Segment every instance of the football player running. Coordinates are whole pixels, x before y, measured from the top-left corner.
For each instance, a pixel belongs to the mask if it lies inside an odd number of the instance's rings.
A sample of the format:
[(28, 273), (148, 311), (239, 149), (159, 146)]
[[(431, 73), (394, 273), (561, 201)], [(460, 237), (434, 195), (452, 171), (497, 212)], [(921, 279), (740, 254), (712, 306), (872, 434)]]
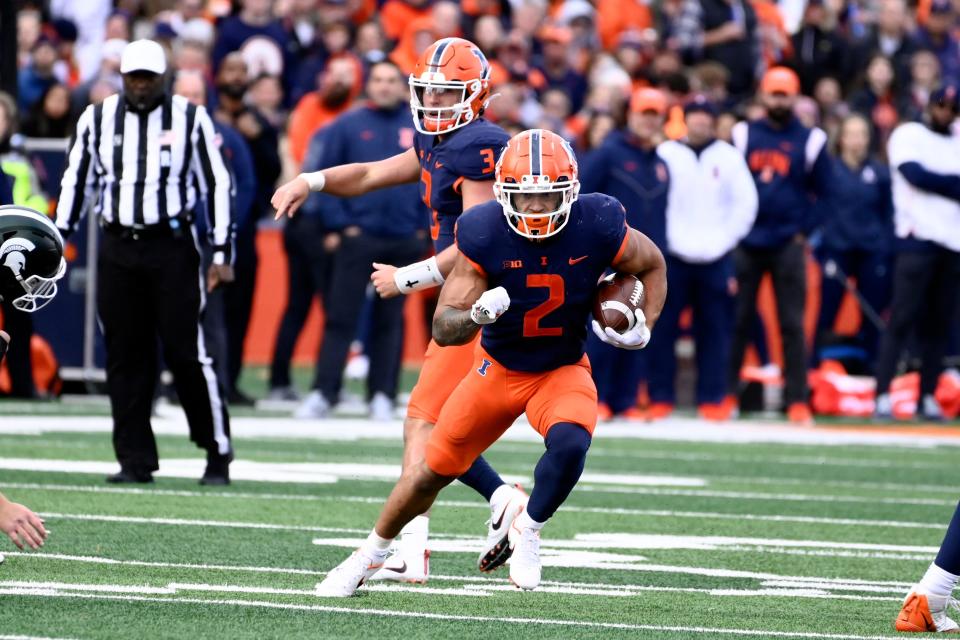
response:
[(608, 268), (639, 276), (647, 296), (630, 329), (621, 333), (592, 324), (600, 339), (619, 348), (636, 349), (645, 347), (666, 295), (666, 270), (663, 256), (649, 238), (627, 226), (624, 208), (615, 198), (601, 194), (579, 195), (578, 167), (570, 146), (556, 134), (535, 128), (512, 137), (496, 166), (495, 201), (472, 207), (458, 220), (456, 264), (441, 292), (433, 324), (434, 338), (442, 345), (470, 344), (479, 332), (482, 336), (470, 369), (449, 398), (427, 440), (424, 460), (407, 465), (386, 503), (371, 534), (349, 558), (329, 573), (316, 590), (321, 597), (347, 597), (375, 573), (404, 524), (431, 506), (439, 491), (472, 465), (473, 461), (505, 432), (523, 412), (545, 440), (546, 450), (534, 471), (534, 487), (526, 506), (509, 527), (508, 543), (511, 550), (510, 579), (519, 589), (535, 589), (541, 580), (540, 530), (565, 500), (580, 478), (597, 419), (597, 395), (584, 349), (587, 322), (599, 279)]
[[(493, 199), (493, 181), (496, 161), (509, 136), (499, 127), (483, 119), (483, 112), (490, 95), (490, 67), (483, 53), (472, 42), (459, 38), (444, 38), (425, 49), (409, 79), (411, 111), (417, 132), (412, 149), (378, 162), (348, 164), (301, 175), (279, 188), (271, 200), (278, 217), (294, 215), (313, 190), (340, 197), (355, 197), (376, 189), (420, 181), (421, 198), (433, 215), (431, 232), (437, 256), (399, 269), (389, 265), (374, 264), (373, 279), (379, 294), (387, 296), (438, 286), (452, 269), (457, 252), (453, 246), (455, 221), (465, 209)], [(431, 340), (418, 381), (411, 395), (404, 425), (404, 471), (423, 460), (425, 443), (445, 401), (472, 366), (474, 343), (444, 347)], [(479, 559), (480, 571), (489, 571), (503, 564), (508, 556), (507, 531), (528, 500), (520, 489), (509, 485), (480, 457), (458, 478), (489, 501), (491, 510), (488, 534)], [(428, 516), (426, 512), (408, 522), (396, 552), (373, 578), (425, 583), (429, 574)]]
[[(34, 312), (49, 302), (57, 293), (57, 282), (65, 274), (66, 264), (63, 258), (63, 241), (61, 235), (50, 219), (38, 212), (22, 206), (9, 205), (0, 207), (0, 299), (25, 312)], [(25, 545), (37, 550), (47, 537), (43, 520), (25, 506), (12, 502), (0, 493), (0, 531), (22, 550)], [(0, 363), (6, 353), (11, 336), (0, 330)], [(4, 559), (0, 553), (0, 563)]]

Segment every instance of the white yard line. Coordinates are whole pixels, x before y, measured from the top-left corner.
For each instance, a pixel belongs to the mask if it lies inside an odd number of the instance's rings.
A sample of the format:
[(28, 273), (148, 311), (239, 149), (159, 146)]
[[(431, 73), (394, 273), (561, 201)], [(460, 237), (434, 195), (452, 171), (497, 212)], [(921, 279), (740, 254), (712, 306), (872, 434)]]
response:
[[(724, 491), (700, 489), (667, 489), (632, 487), (607, 487), (578, 485), (574, 493), (611, 493), (629, 495), (641, 495), (718, 498), (740, 500), (761, 500), (795, 502), (813, 502), (871, 504), (899, 504), (919, 506), (955, 506), (956, 499), (910, 498), (874, 496), (844, 496), (736, 491)], [(178, 497), (307, 502), (353, 501), (375, 504), (384, 502), (384, 498), (328, 495), (321, 496), (290, 494), (217, 491), (166, 490), (157, 488), (111, 487), (95, 485), (79, 485), (36, 483), (0, 483), (6, 489), (33, 490), (103, 494), (140, 495), (164, 497)], [(475, 506), (487, 508), (487, 505), (478, 500)], [(438, 501), (441, 506), (446, 501)], [(469, 504), (465, 502), (457, 505)]]
[(82, 593), (69, 593), (40, 589), (18, 588), (0, 589), (0, 594), (26, 596), (165, 603), (192, 604), (207, 606), (251, 607), (270, 609), (369, 616), (484, 623), (604, 629), (634, 631), (670, 632), (773, 638), (802, 638), (824, 640), (887, 640), (898, 636), (864, 636), (860, 635), (742, 629), (599, 622), (535, 618), (458, 615), (396, 610), (282, 603), (264, 601), (115, 595)]
[[(737, 443), (770, 443), (836, 446), (860, 445), (917, 448), (924, 449), (937, 446), (960, 446), (960, 439), (951, 434), (909, 433), (886, 433), (876, 430), (839, 430), (796, 427), (780, 422), (758, 420), (740, 421), (719, 425), (691, 418), (672, 418), (654, 423), (613, 422), (601, 424), (595, 433), (596, 442), (614, 438), (692, 442)], [(365, 419), (297, 420), (289, 418), (255, 417), (236, 417), (231, 420), (231, 431), (234, 438), (241, 441), (250, 438), (329, 440), (351, 441), (373, 438), (402, 439), (402, 421), (375, 423)], [(109, 417), (71, 416), (7, 416), (0, 425), (0, 433), (27, 434), (66, 432), (93, 433), (111, 433), (112, 425)], [(187, 421), (181, 411), (175, 411), (151, 421), (154, 432), (161, 435), (188, 435)], [(542, 442), (541, 438), (522, 417), (503, 437), (504, 441)]]

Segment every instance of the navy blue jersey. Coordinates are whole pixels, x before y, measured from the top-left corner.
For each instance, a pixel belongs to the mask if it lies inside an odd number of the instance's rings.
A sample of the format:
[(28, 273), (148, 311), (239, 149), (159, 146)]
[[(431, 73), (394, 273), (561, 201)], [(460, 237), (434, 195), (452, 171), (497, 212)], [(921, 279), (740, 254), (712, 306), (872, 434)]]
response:
[(441, 137), (417, 133), (413, 141), (421, 166), (420, 195), (432, 215), (431, 235), (438, 253), (454, 243), (454, 228), (458, 217), (463, 212), (460, 186), (465, 179), (477, 181), (493, 180), (496, 162), (510, 137), (501, 127), (481, 119)]
[(873, 252), (888, 252), (892, 250), (894, 236), (891, 179), (887, 166), (869, 158), (862, 166), (852, 170), (842, 159), (833, 163), (833, 187), (827, 202), (829, 214), (824, 216), (822, 242), (825, 247), (841, 251), (858, 249)]
[(489, 289), (503, 285), (510, 297), (510, 308), (496, 322), (483, 326), (481, 343), (484, 349), (507, 369), (526, 372), (542, 372), (577, 362), (583, 355), (586, 336), (586, 320), (591, 310), (598, 280), (622, 249), (627, 231), (625, 212), (620, 202), (613, 197), (594, 193), (580, 196), (572, 207), (570, 221), (560, 233), (542, 241), (533, 241), (522, 237), (509, 227), (500, 204), (492, 201), (473, 207), (461, 217), (457, 224), (456, 237), (458, 248), (487, 278)]

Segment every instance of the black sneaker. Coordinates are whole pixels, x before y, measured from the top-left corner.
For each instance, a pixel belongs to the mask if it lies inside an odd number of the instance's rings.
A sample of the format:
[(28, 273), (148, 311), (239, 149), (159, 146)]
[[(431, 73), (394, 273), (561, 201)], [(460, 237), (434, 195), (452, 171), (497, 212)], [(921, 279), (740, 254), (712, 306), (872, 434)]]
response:
[(113, 484), (132, 484), (136, 483), (145, 484), (150, 484), (154, 483), (152, 472), (142, 469), (121, 467), (120, 472), (106, 476), (106, 482)]
[(255, 407), (256, 403), (256, 400), (236, 389), (234, 389), (228, 393), (227, 399), (229, 405), (237, 407)]
[(233, 452), (231, 451), (227, 455), (213, 454), (208, 454), (207, 459), (207, 465), (203, 477), (199, 480), (199, 484), (207, 486), (225, 486), (230, 484), (229, 471), (229, 465), (233, 458)]

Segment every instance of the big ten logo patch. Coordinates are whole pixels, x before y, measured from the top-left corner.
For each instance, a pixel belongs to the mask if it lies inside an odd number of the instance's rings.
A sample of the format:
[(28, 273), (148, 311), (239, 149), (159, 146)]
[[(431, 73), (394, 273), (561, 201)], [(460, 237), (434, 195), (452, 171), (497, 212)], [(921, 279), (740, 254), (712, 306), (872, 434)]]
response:
[(487, 359), (483, 359), (481, 365), (477, 371), (481, 376), (486, 376), (488, 368), (493, 365), (491, 361)]

